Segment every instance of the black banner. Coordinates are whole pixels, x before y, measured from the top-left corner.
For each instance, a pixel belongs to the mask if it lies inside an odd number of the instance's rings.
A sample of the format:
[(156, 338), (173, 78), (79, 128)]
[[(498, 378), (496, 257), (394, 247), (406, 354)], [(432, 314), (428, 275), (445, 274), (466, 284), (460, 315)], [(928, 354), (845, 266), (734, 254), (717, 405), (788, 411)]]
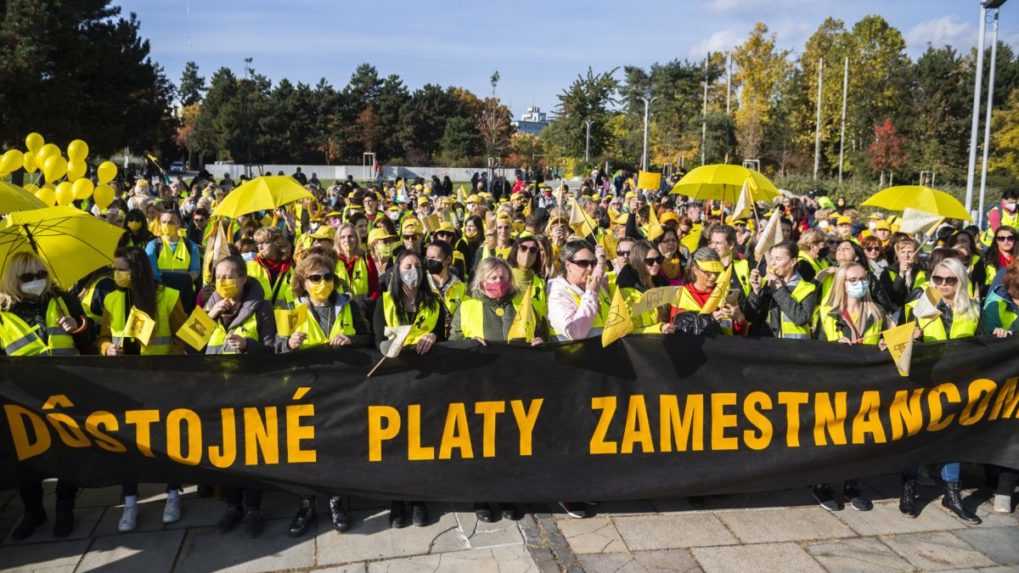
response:
[(872, 347), (768, 339), (632, 336), (603, 350), (598, 340), (533, 349), (500, 345), (440, 345), (423, 358), (411, 353), (385, 362), (371, 378), (365, 378), (380, 356), (367, 350), (315, 350), (280, 356), (8, 359), (0, 361), (0, 474), (10, 481), (18, 468), (29, 468), (92, 487), (127, 482), (237, 483), (394, 499), (530, 501), (638, 499), (697, 494), (758, 491), (895, 472), (925, 463), (960, 461), (1019, 467), (1019, 340), (979, 339), (915, 347), (910, 378), (900, 378), (889, 356)]

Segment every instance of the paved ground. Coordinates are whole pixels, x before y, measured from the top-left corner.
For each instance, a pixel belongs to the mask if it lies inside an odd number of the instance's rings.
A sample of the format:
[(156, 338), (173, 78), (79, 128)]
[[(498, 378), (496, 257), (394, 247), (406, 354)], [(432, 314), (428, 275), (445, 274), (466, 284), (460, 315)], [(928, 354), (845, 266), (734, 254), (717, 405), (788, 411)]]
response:
[[(597, 517), (579, 521), (559, 513), (532, 513), (520, 522), (478, 523), (468, 506), (436, 506), (431, 526), (390, 531), (386, 510), (367, 502), (354, 503), (359, 521), (351, 531), (340, 535), (327, 527), (323, 517), (315, 534), (294, 540), (285, 535), (295, 498), (282, 494), (267, 495), (264, 506), (269, 521), (265, 534), (254, 542), (238, 532), (223, 536), (213, 528), (223, 506), (215, 500), (186, 495), (183, 521), (165, 529), (160, 522), (162, 503), (158, 488), (142, 486), (142, 511), (137, 533), (116, 534), (119, 488), (83, 491), (79, 496), (76, 530), (70, 539), (55, 541), (46, 527), (26, 542), (14, 543), (6, 536), (21, 514), (15, 492), (0, 492), (0, 571), (84, 572), (101, 571), (187, 572), (230, 571), (244, 572), (313, 571), (354, 573), (438, 571), (465, 572), (545, 572), (798, 571), (962, 571), (1019, 572), (1019, 522), (1016, 515), (991, 515), (986, 501), (978, 507), (985, 524), (969, 528), (941, 509), (932, 487), (924, 491), (932, 501), (917, 520), (904, 518), (897, 511), (897, 479), (866, 480), (865, 485), (878, 501), (872, 513), (845, 510), (832, 515), (814, 506), (806, 490), (708, 498), (694, 507), (686, 500), (659, 500), (601, 504)], [(980, 503), (982, 494), (970, 492), (969, 503)]]

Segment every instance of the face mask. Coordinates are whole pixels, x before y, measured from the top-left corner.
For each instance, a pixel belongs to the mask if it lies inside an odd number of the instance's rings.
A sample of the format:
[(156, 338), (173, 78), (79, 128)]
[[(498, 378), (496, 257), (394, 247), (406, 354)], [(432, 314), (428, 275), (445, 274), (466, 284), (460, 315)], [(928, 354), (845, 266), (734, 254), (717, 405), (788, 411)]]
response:
[(133, 232), (137, 232), (142, 229), (143, 223), (139, 221), (131, 221), (127, 223), (127, 228)]
[(432, 274), (438, 274), (442, 272), (443, 268), (443, 264), (441, 261), (433, 260), (426, 260), (425, 267), (428, 272)]
[(317, 283), (308, 283), (307, 289), (313, 300), (319, 301), (323, 301), (329, 298), (329, 297), (335, 289), (335, 285), (334, 281), (321, 280)]
[(121, 288), (127, 288), (131, 286), (131, 272), (127, 271), (115, 270), (113, 274), (113, 278), (116, 285)]
[(254, 261), (256, 258), (257, 254), (254, 252), (246, 252), (241, 254), (243, 260), (247, 262)]
[(236, 299), (240, 292), (240, 288), (237, 279), (229, 278), (221, 278), (216, 280), (216, 291), (222, 299)]
[(33, 296), (40, 296), (46, 289), (48, 285), (48, 279), (37, 279), (32, 281), (22, 283), (20, 288), (23, 293)]
[(846, 283), (846, 289), (847, 295), (851, 298), (859, 300), (864, 298), (867, 292), (869, 284), (868, 280), (863, 280), (853, 283)]
[(420, 278), (418, 268), (412, 268), (410, 269), (400, 271), (400, 279), (405, 286), (412, 288), (417, 287)]
[(168, 240), (176, 240), (178, 237), (178, 231), (179, 227), (175, 224), (162, 224), (161, 227), (161, 233), (162, 237)]
[(501, 299), (509, 292), (510, 286), (510, 282), (497, 281), (499, 282), (487, 282), (482, 285), (486, 296), (491, 299)]
[(465, 234), (469, 239), (473, 239), (479, 236), (479, 232), (476, 228), (466, 229)]
[(398, 221), (400, 217), (400, 213), (398, 212), (387, 212), (387, 216), (390, 220), (394, 222)]
[(1012, 212), (1016, 211), (1017, 205), (1017, 203), (1013, 201), (1009, 201), (1004, 203), (1004, 206), (1007, 211)]

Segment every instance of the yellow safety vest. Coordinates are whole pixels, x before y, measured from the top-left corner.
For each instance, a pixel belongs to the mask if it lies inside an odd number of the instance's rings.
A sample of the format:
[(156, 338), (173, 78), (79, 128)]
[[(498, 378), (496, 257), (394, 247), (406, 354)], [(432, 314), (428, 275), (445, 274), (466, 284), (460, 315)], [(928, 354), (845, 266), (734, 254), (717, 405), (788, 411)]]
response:
[(448, 315), (452, 316), (459, 307), (462, 301), (466, 298), (467, 286), (464, 282), (456, 279), (451, 279), (452, 284), (449, 285), (444, 292), (435, 288), (432, 289), (439, 297)]
[(228, 333), (220, 321), (216, 320), (216, 326), (206, 348), (206, 354), (214, 355), (225, 354), (238, 354), (233, 350), (229, 349), (224, 345), (229, 334), (235, 334), (244, 337), (250, 342), (261, 343), (258, 331), (258, 325), (257, 316), (254, 312), (238, 327), (231, 329)]
[(356, 296), (367, 296), (369, 292), (368, 269), (365, 257), (359, 256), (354, 264), (352, 275), (348, 274), (346, 266), (342, 260), (338, 260), (335, 268), (335, 272), (341, 284), (345, 285), (340, 289), (351, 293)]
[(815, 276), (823, 270), (829, 267), (829, 263), (825, 260), (817, 261), (815, 260), (805, 253), (801, 252), (798, 256), (798, 261), (802, 261), (807, 263), (811, 267), (815, 274)]
[[(592, 322), (591, 330), (587, 336), (592, 337), (600, 333), (604, 326), (607, 317), (611, 302), (611, 298), (606, 298), (605, 290), (599, 290), (599, 296), (598, 300), (599, 304), (598, 311)], [(571, 290), (566, 291), (574, 301), (578, 309), (581, 303), (582, 296), (575, 293)], [(551, 334), (560, 340), (566, 340), (563, 335), (550, 326)], [(613, 284), (606, 290), (611, 290), (615, 288)]]
[(298, 327), (297, 331), (307, 334), (301, 348), (318, 346), (327, 344), (330, 340), (341, 334), (351, 337), (356, 334), (353, 322), (353, 317), (351, 309), (351, 303), (348, 299), (344, 305), (332, 307), (335, 315), (328, 337), (323, 331), (315, 318), (309, 300), (305, 299), (298, 304), (308, 307), (308, 318)]
[[(148, 345), (141, 345), (140, 355), (167, 355), (172, 353), (173, 347), (173, 333), (171, 332), (170, 317), (179, 299), (179, 291), (161, 285), (156, 292), (156, 316), (150, 317), (155, 321), (156, 325)], [(118, 289), (108, 294), (104, 302), (104, 313), (109, 317), (110, 329), (113, 343), (118, 346), (122, 346), (125, 340), (131, 338), (125, 336), (126, 321), (129, 310), (126, 306), (126, 291)]]
[[(460, 304), (460, 328), (464, 338), (473, 339), (485, 339), (484, 318), (484, 301), (477, 298), (469, 297)], [(523, 300), (523, 293), (517, 292), (511, 301), (515, 316), (519, 315), (521, 304)], [(531, 341), (534, 337), (538, 314), (535, 306), (535, 320), (527, 325), (526, 340)]]
[(749, 283), (750, 271), (749, 261), (742, 259), (738, 259), (732, 258), (730, 263), (733, 268), (733, 274), (736, 276), (737, 280), (743, 291), (744, 296), (749, 296), (751, 288)]
[[(923, 333), (922, 342), (953, 340), (975, 336), (979, 323), (979, 316), (970, 317), (957, 315), (953, 317), (950, 333), (946, 333), (943, 320), (940, 315), (935, 317), (927, 318), (917, 318), (916, 320)], [(914, 309), (918, 301), (918, 299), (906, 304), (905, 311), (906, 320), (910, 320), (914, 315)]]
[[(431, 333), (435, 329), (440, 313), (438, 303), (430, 306), (419, 306), (415, 320), (411, 326), (411, 330), (404, 342), (403, 347), (415, 345), (421, 337)], [(383, 311), (386, 325), (390, 327), (396, 327), (402, 324), (395, 304), (389, 292), (382, 292)]]
[(486, 245), (482, 249), (482, 256), (480, 260), (491, 257), (495, 257), (500, 259), (507, 260), (512, 248), (513, 247), (497, 247), (493, 249), (489, 249)]
[(1010, 304), (1004, 300), (996, 300), (987, 304), (996, 305), (1000, 328), (1007, 330), (1009, 330), (1019, 316), (1010, 309)]
[[(0, 343), (8, 356), (67, 356), (79, 354), (74, 344), (73, 336), (65, 332), (59, 324), (59, 319), (68, 314), (59, 298), (52, 298), (48, 304), (45, 318), (46, 322), (44, 328), (40, 325), (30, 326), (13, 312), (0, 312)], [(41, 327), (45, 329), (48, 337), (45, 343), (37, 332)]]
[[(700, 305), (687, 288), (680, 287), (679, 294), (676, 307), (686, 312), (701, 313), (703, 306)], [(733, 327), (731, 319), (724, 321), (718, 321), (724, 335), (733, 335)]]
[[(633, 327), (630, 333), (661, 333), (661, 323), (658, 313), (658, 309), (655, 308), (638, 315), (631, 315), (631, 320)], [(620, 291), (627, 305), (632, 306), (641, 299), (643, 293), (635, 288), (619, 288)]]
[[(827, 342), (837, 342), (843, 336), (838, 327), (838, 317), (832, 315), (833, 310), (828, 307), (823, 307), (820, 311), (820, 320), (822, 332)], [(878, 345), (884, 325), (878, 321), (868, 325), (862, 334), (859, 341), (860, 343), (870, 345)]]
[(280, 273), (274, 283), (270, 283), (270, 275), (264, 267), (256, 261), (246, 261), (247, 276), (257, 281), (262, 288), (264, 300), (272, 302), (274, 308), (290, 308), (294, 301), (291, 283), (292, 275), (291, 271)]
[(101, 316), (94, 313), (91, 309), (93, 303), (95, 299), (98, 284), (104, 279), (111, 276), (107, 274), (102, 274), (96, 277), (93, 277), (81, 296), (81, 300), (84, 311), (86, 315), (93, 323), (98, 324), (101, 318)]
[(189, 246), (185, 239), (181, 238), (176, 242), (176, 248), (171, 248), (169, 242), (164, 239), (158, 239), (162, 242), (157, 262), (157, 267), (160, 272), (188, 272), (190, 267), (191, 257)]
[[(776, 337), (786, 339), (807, 339), (811, 338), (811, 331), (814, 324), (814, 320), (812, 320), (805, 325), (798, 325), (791, 321), (784, 312), (780, 312), (780, 332)], [(791, 298), (797, 303), (801, 302), (812, 293), (816, 291), (816, 287), (813, 283), (801, 279), (791, 293)], [(816, 306), (815, 308), (815, 321), (816, 319)]]

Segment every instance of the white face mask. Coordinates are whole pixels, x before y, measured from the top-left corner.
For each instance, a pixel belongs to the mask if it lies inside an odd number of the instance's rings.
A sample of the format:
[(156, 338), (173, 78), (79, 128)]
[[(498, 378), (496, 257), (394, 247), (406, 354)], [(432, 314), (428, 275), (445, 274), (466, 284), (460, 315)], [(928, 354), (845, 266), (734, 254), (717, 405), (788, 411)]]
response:
[(247, 262), (254, 261), (256, 258), (256, 253), (254, 252), (246, 252), (241, 255), (243, 260)]
[(418, 268), (411, 268), (411, 269), (400, 271), (400, 278), (404, 285), (412, 288), (417, 286), (420, 278)]
[(1014, 212), (1016, 210), (1017, 204), (1016, 202), (1012, 201), (1006, 201), (1004, 204), (1005, 209), (1010, 212)]
[(20, 288), (23, 293), (34, 296), (39, 296), (45, 291), (48, 285), (48, 279), (37, 279), (29, 282), (22, 283)]

